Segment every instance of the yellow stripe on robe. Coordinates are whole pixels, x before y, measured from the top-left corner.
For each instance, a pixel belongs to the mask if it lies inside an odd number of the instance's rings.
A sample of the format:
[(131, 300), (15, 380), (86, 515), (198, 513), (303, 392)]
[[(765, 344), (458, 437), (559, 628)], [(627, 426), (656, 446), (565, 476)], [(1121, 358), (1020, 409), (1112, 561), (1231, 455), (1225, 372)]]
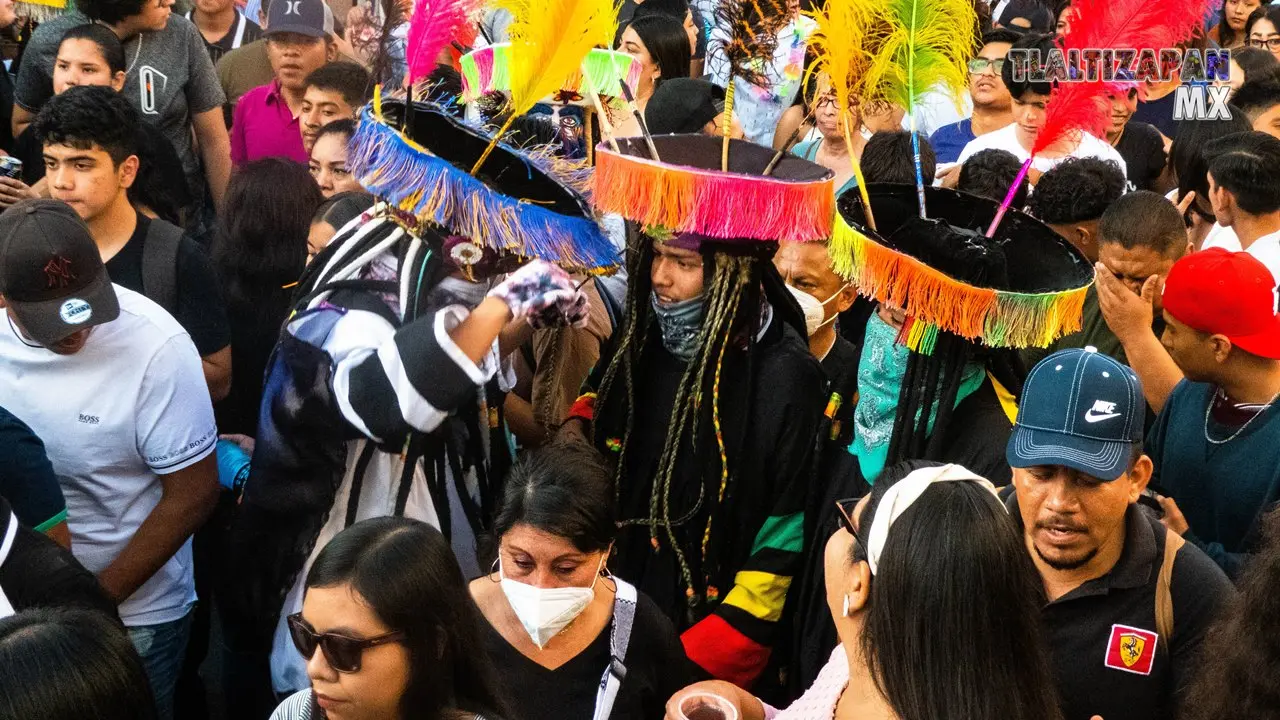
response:
[(735, 577), (735, 585), (724, 600), (724, 604), (734, 606), (763, 621), (776, 622), (780, 619), (791, 582), (791, 578), (770, 573), (757, 571), (739, 571)]

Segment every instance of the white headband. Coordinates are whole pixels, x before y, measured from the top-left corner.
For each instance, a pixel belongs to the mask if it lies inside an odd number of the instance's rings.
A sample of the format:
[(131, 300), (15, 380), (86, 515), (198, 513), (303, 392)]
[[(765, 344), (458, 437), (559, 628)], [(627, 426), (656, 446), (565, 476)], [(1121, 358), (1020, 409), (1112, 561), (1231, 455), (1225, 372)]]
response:
[(939, 482), (960, 481), (975, 482), (995, 495), (997, 491), (991, 482), (956, 464), (949, 464), (944, 466), (923, 468), (910, 473), (887, 490), (877, 507), (869, 532), (866, 537), (867, 547), (865, 548), (871, 573), (876, 575), (880, 557), (888, 537), (891, 526), (906, 512), (929, 487)]

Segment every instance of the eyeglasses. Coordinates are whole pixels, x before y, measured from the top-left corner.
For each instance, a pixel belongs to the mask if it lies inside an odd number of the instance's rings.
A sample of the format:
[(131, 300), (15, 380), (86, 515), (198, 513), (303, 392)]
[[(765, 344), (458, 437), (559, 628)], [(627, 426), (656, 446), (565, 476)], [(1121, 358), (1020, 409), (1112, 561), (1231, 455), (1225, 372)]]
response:
[(841, 525), (846, 530), (852, 535), (857, 543), (865, 549), (867, 546), (856, 526), (852, 518), (854, 510), (862, 497), (839, 500), (835, 503)]
[(329, 665), (339, 673), (353, 673), (359, 671), (364, 650), (380, 645), (396, 642), (404, 638), (404, 632), (393, 632), (371, 638), (357, 639), (333, 633), (316, 633), (298, 613), (287, 617), (291, 637), (296, 647), (305, 659), (310, 660), (318, 647), (322, 650)]
[[(815, 105), (818, 110), (829, 106), (832, 107), (836, 107), (837, 103), (837, 97), (833, 94), (825, 94), (818, 98)], [(852, 103), (850, 109), (853, 110)]]
[(1261, 49), (1266, 49), (1272, 51), (1280, 51), (1280, 37), (1265, 38), (1267, 39), (1257, 38), (1250, 38), (1247, 44), (1251, 47)]
[(1000, 75), (1006, 60), (1003, 58), (992, 59), (981, 57), (976, 57), (968, 61), (967, 66), (969, 73), (975, 75), (981, 74), (990, 66), (994, 75)]

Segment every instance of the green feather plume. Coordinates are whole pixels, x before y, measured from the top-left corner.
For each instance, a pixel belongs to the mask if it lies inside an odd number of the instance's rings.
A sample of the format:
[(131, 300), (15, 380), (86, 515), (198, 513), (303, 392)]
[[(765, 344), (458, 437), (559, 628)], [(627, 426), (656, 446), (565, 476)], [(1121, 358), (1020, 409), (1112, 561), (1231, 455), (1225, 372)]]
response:
[(977, 16), (972, 0), (884, 0), (869, 6), (876, 16), (867, 34), (867, 46), (872, 49), (872, 60), (866, 74), (864, 98), (870, 102), (887, 101), (898, 105), (910, 113), (924, 93), (935, 88), (944, 89), (958, 101), (967, 89), (968, 80), (966, 64), (974, 49)]

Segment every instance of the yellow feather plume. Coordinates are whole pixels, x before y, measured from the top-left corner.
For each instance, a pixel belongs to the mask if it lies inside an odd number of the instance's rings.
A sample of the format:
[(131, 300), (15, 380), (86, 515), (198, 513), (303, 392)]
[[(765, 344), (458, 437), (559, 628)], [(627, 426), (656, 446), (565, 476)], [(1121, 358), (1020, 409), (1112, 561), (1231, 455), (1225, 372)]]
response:
[(819, 8), (810, 14), (818, 25), (809, 39), (809, 48), (816, 58), (807, 71), (809, 75), (817, 75), (819, 95), (829, 91), (834, 93), (838, 109), (850, 108), (860, 97), (873, 59), (868, 52), (865, 37), (876, 12), (873, 6), (878, 0), (828, 0), (825, 8)]
[(873, 4), (876, 16), (867, 35), (867, 43), (872, 59), (866, 75), (867, 100), (893, 102), (911, 113), (917, 101), (927, 90), (943, 88), (959, 102), (968, 86), (966, 62), (973, 53), (977, 20), (973, 0), (882, 0)]
[(576, 75), (583, 60), (592, 48), (611, 46), (616, 31), (617, 5), (611, 0), (498, 0), (493, 4), (512, 13), (513, 21), (509, 27), (511, 44), (510, 79), (510, 112), (514, 117), (526, 113), (540, 100), (562, 88), (567, 79)]

